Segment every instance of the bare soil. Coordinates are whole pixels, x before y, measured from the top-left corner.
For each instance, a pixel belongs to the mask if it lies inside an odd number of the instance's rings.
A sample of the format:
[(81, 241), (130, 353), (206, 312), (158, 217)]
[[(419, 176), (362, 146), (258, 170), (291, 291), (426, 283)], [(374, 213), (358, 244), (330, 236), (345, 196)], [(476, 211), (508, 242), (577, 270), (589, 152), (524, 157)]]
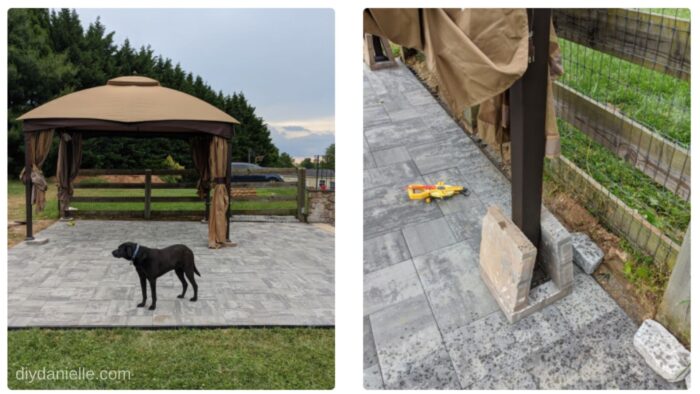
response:
[[(145, 183), (145, 176), (141, 175), (103, 175), (99, 176), (77, 176), (75, 183), (89, 179), (93, 179), (97, 178), (108, 182), (109, 183)], [(159, 176), (155, 175), (151, 176), (152, 183), (165, 183)]]

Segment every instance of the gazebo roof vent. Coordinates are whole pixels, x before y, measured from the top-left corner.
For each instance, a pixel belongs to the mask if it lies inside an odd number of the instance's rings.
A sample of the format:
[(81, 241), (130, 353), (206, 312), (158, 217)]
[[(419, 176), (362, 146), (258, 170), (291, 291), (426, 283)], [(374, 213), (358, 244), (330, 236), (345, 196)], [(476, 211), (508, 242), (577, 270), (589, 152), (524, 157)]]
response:
[(157, 80), (146, 77), (140, 76), (123, 76), (111, 79), (107, 83), (107, 85), (118, 86), (160, 86), (160, 84)]

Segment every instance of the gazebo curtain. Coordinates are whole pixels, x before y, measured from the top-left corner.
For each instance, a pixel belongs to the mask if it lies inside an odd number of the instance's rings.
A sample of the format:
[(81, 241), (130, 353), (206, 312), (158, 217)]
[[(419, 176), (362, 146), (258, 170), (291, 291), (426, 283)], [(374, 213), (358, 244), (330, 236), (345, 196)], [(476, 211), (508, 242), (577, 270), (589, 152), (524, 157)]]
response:
[[(425, 8), (421, 9), (366, 9), (364, 15), (364, 32), (387, 38), (397, 44), (425, 52), (427, 68), (437, 77), (440, 95), (458, 121), (464, 118), (464, 109), (480, 104), (478, 134), (487, 141), (501, 143), (509, 141), (507, 89), (523, 75), (528, 66), (529, 46), (528, 35), (529, 29), (526, 9), (451, 9)], [(559, 154), (559, 135), (554, 114), (554, 106), (550, 79), (547, 102), (547, 123), (543, 133), (546, 138), (546, 154), (551, 157)], [(555, 77), (562, 74), (559, 50), (554, 29), (551, 29), (549, 54), (550, 60), (550, 76)], [(537, 49), (538, 54), (546, 54), (544, 50)]]
[(209, 228), (208, 245), (211, 248), (219, 248), (227, 245), (226, 235), (228, 222), (227, 211), (229, 200), (226, 184), (227, 169), (228, 151), (228, 141), (224, 138), (216, 136), (211, 138), (209, 156), (209, 169), (211, 178), (214, 182), (214, 186), (208, 224)]
[(78, 132), (61, 132), (59, 140), (58, 155), (56, 175), (57, 179), (58, 195), (60, 210), (62, 215), (68, 209), (73, 193), (73, 182), (78, 174), (82, 157), (82, 134)]
[[(27, 139), (28, 145), (25, 153), (32, 167), (31, 174), (26, 174), (25, 167), (20, 174), (20, 178), (24, 183), (31, 179), (32, 185), (32, 204), (36, 206), (36, 212), (42, 212), (45, 207), (45, 193), (47, 189), (47, 183), (41, 168), (50, 151), (53, 135), (53, 130), (47, 130), (30, 133)], [(26, 208), (31, 210), (31, 207)]]
[(198, 197), (202, 199), (206, 197), (211, 188), (211, 180), (209, 164), (211, 137), (205, 136), (207, 137), (193, 137), (190, 141), (194, 166), (198, 175), (198, 179), (196, 187)]

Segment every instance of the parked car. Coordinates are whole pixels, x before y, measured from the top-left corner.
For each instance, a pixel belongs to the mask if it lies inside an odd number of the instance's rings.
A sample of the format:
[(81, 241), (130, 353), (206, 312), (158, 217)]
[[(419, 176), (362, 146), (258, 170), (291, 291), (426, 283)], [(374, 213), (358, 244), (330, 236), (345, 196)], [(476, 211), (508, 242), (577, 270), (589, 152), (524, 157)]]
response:
[(231, 165), (232, 172), (237, 171), (245, 170), (248, 172), (244, 174), (238, 173), (232, 173), (232, 182), (283, 182), (283, 178), (279, 174), (269, 173), (256, 173), (256, 170), (260, 170), (265, 168), (256, 164), (243, 162), (232, 162)]

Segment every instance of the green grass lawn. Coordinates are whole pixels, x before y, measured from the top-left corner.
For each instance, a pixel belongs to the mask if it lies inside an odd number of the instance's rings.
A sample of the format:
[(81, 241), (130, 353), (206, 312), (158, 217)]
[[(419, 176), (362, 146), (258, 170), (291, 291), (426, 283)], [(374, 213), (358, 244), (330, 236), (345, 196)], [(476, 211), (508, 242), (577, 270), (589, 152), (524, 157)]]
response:
[(572, 161), (615, 195), (621, 199), (631, 208), (635, 209), (651, 223), (677, 242), (681, 242), (690, 220), (690, 204), (662, 186), (653, 181), (647, 176), (624, 160), (611, 153), (608, 149), (596, 142), (574, 127), (559, 119), (559, 127), (561, 135), (562, 154)]
[[(9, 331), (8, 336), (8, 385), (10, 389), (332, 389), (334, 385), (334, 330), (303, 328), (262, 328), (232, 329), (193, 329), (159, 330), (118, 329), (62, 330), (36, 329)], [(27, 379), (20, 380), (22, 371), (40, 371), (77, 370), (82, 368), (98, 374), (102, 371), (126, 371), (120, 373), (121, 380), (48, 380), (31, 382)]]
[(563, 39), (559, 39), (565, 73), (559, 81), (609, 107), (617, 110), (645, 125), (656, 132), (687, 147), (690, 143), (690, 83), (667, 75)]

